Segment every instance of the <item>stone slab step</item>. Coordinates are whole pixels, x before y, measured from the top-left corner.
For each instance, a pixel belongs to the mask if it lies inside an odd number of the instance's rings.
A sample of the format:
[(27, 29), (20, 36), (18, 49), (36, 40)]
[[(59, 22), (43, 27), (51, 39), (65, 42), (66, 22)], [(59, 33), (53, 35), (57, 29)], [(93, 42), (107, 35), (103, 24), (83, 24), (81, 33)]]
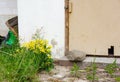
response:
[(86, 65), (84, 66), (92, 64), (91, 63), (91, 61), (92, 63), (95, 58), (95, 62), (98, 64), (100, 64), (104, 65), (109, 64), (113, 62), (114, 62), (115, 59), (116, 59), (116, 62), (119, 66), (120, 64), (120, 58), (112, 58), (102, 57), (86, 57), (86, 59), (84, 61), (80, 62), (73, 62), (69, 60), (68, 59), (66, 56), (63, 56), (63, 57), (55, 59), (54, 60), (55, 64), (66, 66), (71, 66), (75, 63), (78, 63), (80, 65)]

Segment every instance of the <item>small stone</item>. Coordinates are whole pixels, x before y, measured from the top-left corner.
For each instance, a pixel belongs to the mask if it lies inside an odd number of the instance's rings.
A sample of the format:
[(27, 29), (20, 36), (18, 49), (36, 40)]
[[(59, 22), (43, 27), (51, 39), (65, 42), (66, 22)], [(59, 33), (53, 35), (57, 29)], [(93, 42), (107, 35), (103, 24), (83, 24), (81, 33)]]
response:
[(45, 82), (63, 82), (61, 80), (54, 78), (50, 78)]
[(83, 78), (83, 80), (88, 80), (85, 78)]
[(100, 79), (97, 81), (101, 82), (105, 82), (105, 79)]
[(65, 77), (65, 75), (57, 74), (58, 75), (53, 75), (54, 79), (55, 78), (61, 79)]
[(75, 82), (88, 82), (88, 81), (80, 79), (78, 80), (73, 81)]
[(74, 78), (72, 77), (67, 78), (69, 77), (63, 79), (64, 82), (74, 82)]
[(81, 51), (75, 50), (71, 50), (73, 51), (66, 52), (66, 57), (71, 61), (83, 61), (86, 57), (86, 53), (85, 53)]
[(97, 71), (102, 72), (104, 72), (106, 70), (98, 68)]

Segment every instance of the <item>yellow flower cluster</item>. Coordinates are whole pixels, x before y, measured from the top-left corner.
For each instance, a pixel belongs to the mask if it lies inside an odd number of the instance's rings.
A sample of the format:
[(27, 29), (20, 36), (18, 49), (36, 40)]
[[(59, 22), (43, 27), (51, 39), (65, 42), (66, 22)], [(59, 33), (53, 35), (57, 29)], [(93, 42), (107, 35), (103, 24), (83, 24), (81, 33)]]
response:
[(27, 48), (35, 52), (36, 53), (50, 53), (51, 51), (51, 47), (52, 46), (48, 45), (48, 41), (47, 40), (37, 39), (35, 40), (33, 40), (27, 43), (24, 43), (22, 46)]

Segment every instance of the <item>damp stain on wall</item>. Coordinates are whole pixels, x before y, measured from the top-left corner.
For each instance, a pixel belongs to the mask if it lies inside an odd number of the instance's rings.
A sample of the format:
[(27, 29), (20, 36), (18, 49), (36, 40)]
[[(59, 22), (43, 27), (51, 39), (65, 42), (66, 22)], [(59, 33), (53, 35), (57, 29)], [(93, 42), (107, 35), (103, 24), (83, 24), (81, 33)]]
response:
[(52, 47), (53, 46), (52, 52), (52, 56), (55, 58), (58, 58), (63, 56), (64, 54), (64, 48), (59, 46), (59, 44), (56, 39), (52, 39), (51, 42)]

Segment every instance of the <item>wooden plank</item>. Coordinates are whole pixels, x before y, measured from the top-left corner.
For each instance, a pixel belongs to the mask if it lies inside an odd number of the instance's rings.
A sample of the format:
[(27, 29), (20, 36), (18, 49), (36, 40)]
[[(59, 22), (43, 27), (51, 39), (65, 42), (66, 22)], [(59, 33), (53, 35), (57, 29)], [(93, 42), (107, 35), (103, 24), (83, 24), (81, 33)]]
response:
[(69, 51), (69, 0), (65, 0), (65, 52)]

